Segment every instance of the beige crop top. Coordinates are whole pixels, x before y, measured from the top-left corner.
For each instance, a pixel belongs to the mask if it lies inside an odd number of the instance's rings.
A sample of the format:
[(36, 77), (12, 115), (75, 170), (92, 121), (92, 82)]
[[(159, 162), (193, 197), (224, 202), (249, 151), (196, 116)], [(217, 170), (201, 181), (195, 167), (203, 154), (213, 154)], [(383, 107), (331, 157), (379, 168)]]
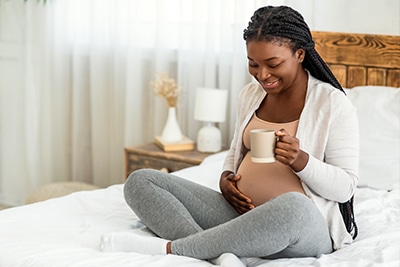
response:
[(292, 192), (292, 191), (304, 193), (298, 176), (294, 173), (290, 167), (277, 161), (270, 163), (255, 163), (251, 161), (250, 144), (250, 130), (263, 128), (276, 130), (285, 129), (293, 137), (296, 133), (298, 124), (298, 120), (287, 123), (273, 123), (261, 120), (255, 113), (246, 127), (243, 136), (243, 140), (245, 147), (249, 150), (244, 157), (239, 167), (238, 172), (241, 176), (241, 178), (237, 183), (238, 189), (243, 193), (252, 199), (253, 205), (257, 206), (264, 203), (272, 198), (287, 192)]

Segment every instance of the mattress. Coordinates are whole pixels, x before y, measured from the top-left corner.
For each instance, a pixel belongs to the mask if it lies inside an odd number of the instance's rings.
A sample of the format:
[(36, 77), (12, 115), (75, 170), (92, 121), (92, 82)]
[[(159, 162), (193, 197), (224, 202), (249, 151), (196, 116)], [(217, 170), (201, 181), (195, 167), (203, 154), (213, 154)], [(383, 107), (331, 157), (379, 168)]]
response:
[[(125, 203), (122, 192), (123, 184), (117, 184), (104, 189), (78, 192), (62, 197), (28, 205), (9, 209), (0, 212), (0, 267), (48, 267), (65, 266), (88, 267), (117, 266), (121, 267), (144, 266), (213, 266), (210, 262), (176, 255), (156, 256), (133, 253), (109, 253), (101, 252), (98, 247), (101, 235), (108, 232), (125, 231), (135, 228), (141, 228), (145, 227)], [(248, 266), (353, 266), (399, 266), (400, 230), (400, 185), (396, 184), (392, 190), (388, 190), (365, 188), (358, 188), (355, 197), (355, 213), (359, 229), (359, 235), (353, 244), (336, 252), (316, 258), (304, 258), (269, 260), (254, 258), (247, 259)], [(175, 175), (189, 179), (217, 190), (219, 176), (225, 152), (221, 152), (206, 159), (201, 165), (176, 172)]]

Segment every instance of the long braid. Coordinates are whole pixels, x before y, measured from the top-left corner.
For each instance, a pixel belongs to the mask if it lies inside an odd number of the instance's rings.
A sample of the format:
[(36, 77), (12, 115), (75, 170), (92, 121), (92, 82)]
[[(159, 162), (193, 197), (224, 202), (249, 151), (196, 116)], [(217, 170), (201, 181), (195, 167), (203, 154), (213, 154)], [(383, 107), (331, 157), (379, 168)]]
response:
[(344, 203), (339, 203), (339, 208), (343, 218), (346, 228), (347, 231), (352, 234), (353, 239), (357, 238), (358, 232), (358, 227), (355, 221), (354, 212), (353, 208), (354, 196), (350, 199), (350, 200)]
[[(300, 13), (287, 6), (280, 6), (276, 7), (270, 6), (266, 6), (256, 10), (244, 32), (243, 36), (246, 42), (253, 41), (270, 41), (280, 43), (288, 43), (294, 52), (300, 48), (304, 49), (306, 52), (304, 60), (302, 63), (303, 67), (309, 71), (313, 76), (322, 81), (329, 83), (336, 88), (344, 92), (342, 87), (330, 69), (315, 49), (315, 45), (309, 27)], [(339, 208), (345, 225), (348, 232), (352, 234), (354, 240), (358, 234), (358, 230), (354, 215), (353, 205), (354, 195), (350, 200), (344, 203), (339, 203)]]
[(267, 6), (256, 10), (244, 32), (243, 38), (248, 42), (254, 40), (263, 40), (270, 41), (285, 42), (284, 38), (290, 41), (292, 46), (293, 52), (300, 48), (304, 49), (306, 52), (305, 58), (302, 64), (313, 76), (320, 80), (331, 84), (331, 85), (344, 92), (342, 87), (327, 65), (315, 49), (315, 45), (309, 28), (301, 14), (289, 7), (285, 6), (281, 6), (275, 7), (271, 6)]

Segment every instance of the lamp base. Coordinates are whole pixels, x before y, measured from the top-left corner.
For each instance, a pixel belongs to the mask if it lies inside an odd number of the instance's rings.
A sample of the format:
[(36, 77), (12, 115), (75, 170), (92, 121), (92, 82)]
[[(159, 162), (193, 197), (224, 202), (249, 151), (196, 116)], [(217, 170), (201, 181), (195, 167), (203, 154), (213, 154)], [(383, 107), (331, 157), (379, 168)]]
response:
[(212, 123), (208, 123), (208, 124), (200, 129), (198, 133), (197, 140), (197, 149), (199, 152), (210, 153), (216, 152), (220, 151), (222, 146), (221, 143), (221, 133), (219, 129), (211, 124)]

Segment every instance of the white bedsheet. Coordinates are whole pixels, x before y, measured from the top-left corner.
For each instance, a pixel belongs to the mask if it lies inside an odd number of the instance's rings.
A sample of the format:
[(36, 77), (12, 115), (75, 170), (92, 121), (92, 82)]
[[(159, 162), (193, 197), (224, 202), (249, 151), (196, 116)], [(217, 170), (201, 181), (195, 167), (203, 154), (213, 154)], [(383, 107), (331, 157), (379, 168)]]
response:
[[(91, 266), (95, 267), (170, 266), (214, 266), (208, 262), (185, 257), (171, 255), (163, 256), (154, 256), (131, 253), (104, 253), (98, 250), (99, 238), (103, 233), (117, 231), (127, 231), (133, 228), (143, 227), (138, 219), (124, 202), (122, 191), (123, 185), (119, 184), (103, 189), (74, 193), (68, 196), (6, 210), (0, 212), (0, 267), (56, 267), (60, 266), (87, 267)], [(400, 266), (400, 187), (398, 183), (392, 191), (377, 190), (365, 188), (357, 189), (355, 200), (355, 209), (356, 217), (359, 227), (359, 236), (352, 245), (328, 255), (324, 255), (320, 258), (284, 259), (271, 261), (258, 259), (248, 259), (248, 266), (316, 266), (320, 267), (345, 266), (351, 267), (358, 266)], [(214, 188), (218, 186), (218, 179), (224, 153), (220, 153), (207, 160), (201, 165), (176, 172), (176, 174)]]

